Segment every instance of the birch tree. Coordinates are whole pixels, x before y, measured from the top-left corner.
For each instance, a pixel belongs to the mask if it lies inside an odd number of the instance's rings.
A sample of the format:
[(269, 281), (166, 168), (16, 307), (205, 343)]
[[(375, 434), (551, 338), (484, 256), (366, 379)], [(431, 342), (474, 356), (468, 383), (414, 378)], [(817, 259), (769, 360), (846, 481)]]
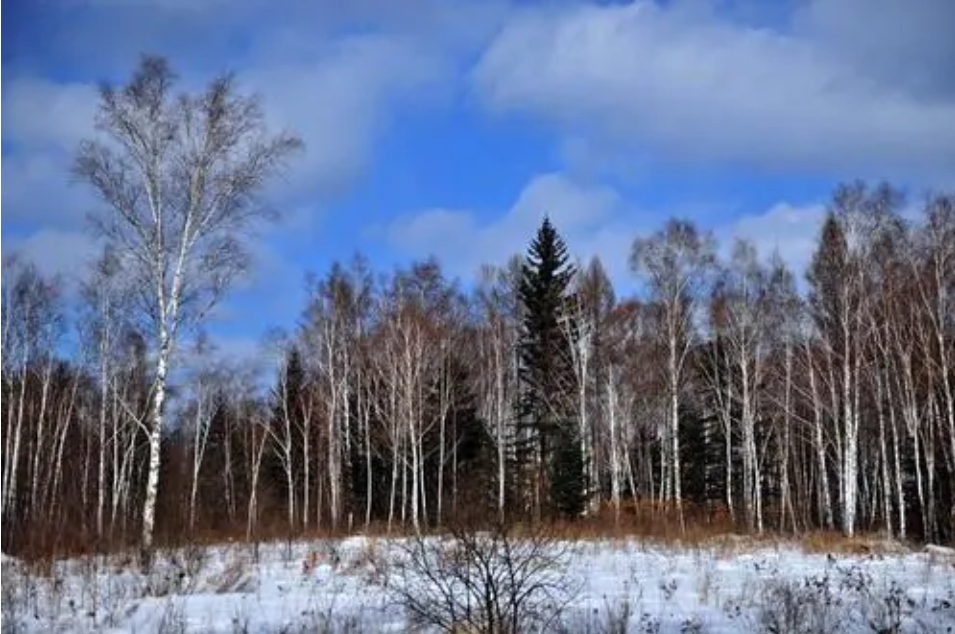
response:
[[(337, 530), (344, 505), (345, 493), (353, 445), (360, 440), (356, 424), (359, 418), (360, 385), (360, 342), (370, 301), (371, 288), (361, 260), (355, 260), (349, 270), (336, 262), (326, 276), (314, 284), (301, 333), (304, 349), (308, 351), (306, 362), (315, 376), (324, 401), (326, 465), (329, 495), (329, 509), (332, 528)], [(370, 455), (366, 452), (366, 464), (370, 464)]]
[[(96, 435), (97, 439), (96, 533), (98, 540), (104, 536), (106, 506), (110, 488), (107, 484), (111, 468), (115, 476), (122, 438), (129, 435), (128, 430), (122, 430), (119, 426), (139, 424), (139, 419), (130, 417), (125, 412), (137, 410), (135, 403), (117, 401), (125, 390), (121, 387), (120, 354), (123, 341), (133, 329), (129, 319), (129, 280), (123, 275), (121, 262), (114, 249), (107, 247), (95, 263), (89, 280), (84, 283), (81, 291), (84, 311), (84, 318), (79, 330), (99, 381), (99, 401), (97, 407)], [(112, 479), (115, 493), (116, 479)]]
[(475, 358), (478, 367), (474, 371), (480, 403), (479, 409), (489, 435), (494, 440), (496, 463), (496, 493), (498, 520), (504, 523), (509, 483), (508, 465), (513, 463), (513, 450), (516, 437), (515, 420), (518, 368), (516, 351), (520, 325), (519, 304), (516, 294), (519, 260), (514, 259), (509, 270), (488, 266), (482, 268), (477, 298), (481, 327), (477, 340), (478, 352)]
[(273, 391), (272, 398), (273, 414), (269, 430), (273, 443), (273, 451), (283, 473), (286, 498), (287, 527), (290, 536), (295, 529), (298, 492), (298, 485), (305, 470), (304, 463), (308, 455), (308, 445), (300, 441), (302, 431), (310, 429), (312, 409), (311, 387), (307, 382), (299, 350), (295, 345), (289, 345), (284, 353), (278, 382)]
[(632, 364), (636, 356), (635, 343), (638, 332), (635, 324), (638, 310), (635, 303), (628, 302), (614, 307), (604, 320), (605, 337), (601, 360), (606, 375), (601, 395), (607, 428), (605, 436), (610, 485), (610, 497), (614, 510), (616, 523), (620, 521), (622, 499), (626, 480), (629, 473), (631, 494), (636, 495), (629, 455), (634, 434), (632, 428), (634, 392), (632, 385), (625, 380), (628, 368), (628, 360)]
[(821, 233), (819, 246), (811, 265), (808, 277), (811, 286), (810, 306), (822, 339), (831, 377), (829, 381), (833, 415), (839, 424), (839, 433), (835, 436), (839, 461), (839, 501), (842, 531), (849, 536), (854, 535), (859, 502), (859, 446), (861, 415), (862, 370), (865, 360), (867, 343), (872, 334), (867, 313), (871, 308), (870, 296), (874, 291), (868, 266), (871, 250), (878, 233), (884, 229), (887, 217), (899, 203), (899, 194), (884, 184), (870, 190), (863, 182), (837, 187), (830, 204), (829, 213)]
[(667, 448), (662, 487), (662, 496), (665, 501), (675, 502), (681, 527), (685, 531), (682, 500), (679, 425), (681, 396), (688, 355), (693, 345), (695, 332), (694, 310), (708, 281), (709, 273), (715, 262), (715, 245), (711, 235), (699, 232), (692, 223), (681, 220), (670, 220), (661, 230), (648, 238), (638, 238), (633, 245), (630, 261), (631, 269), (641, 277), (651, 298), (661, 307), (662, 336), (666, 354), (665, 368), (666, 378), (666, 392), (669, 403), (664, 441)]
[(144, 56), (129, 81), (122, 86), (103, 85), (96, 120), (97, 138), (82, 142), (74, 166), (75, 176), (92, 187), (106, 208), (97, 218), (96, 228), (124, 254), (124, 265), (140, 291), (140, 312), (151, 327), (155, 362), (149, 430), (150, 457), (143, 510), (141, 544), (144, 564), (151, 560), (160, 468), (160, 444), (164, 428), (167, 381), (176, 344), (184, 329), (202, 319), (247, 264), (247, 251), (242, 242), (252, 223), (266, 211), (255, 196), (302, 143), (287, 132), (271, 136), (265, 128), (263, 112), (258, 99), (239, 94), (232, 74), (216, 78), (200, 93), (175, 95), (176, 76), (163, 58)]
[[(941, 387), (941, 416), (949, 439), (948, 453), (950, 473), (955, 474), (955, 379), (951, 368), (955, 365), (955, 192), (935, 194), (927, 200), (924, 209), (924, 223), (917, 235), (921, 263), (917, 260), (912, 263), (918, 274), (916, 287), (921, 309), (928, 322), (932, 345), (926, 358)], [(953, 503), (952, 529), (955, 533), (955, 503)]]
[(794, 404), (796, 400), (794, 367), (796, 351), (799, 340), (799, 323), (804, 307), (796, 289), (794, 277), (778, 253), (774, 252), (770, 259), (768, 269), (767, 324), (764, 333), (771, 348), (774, 344), (778, 352), (781, 346), (782, 362), (775, 364), (777, 379), (772, 387), (775, 393), (767, 395), (767, 400), (775, 404), (778, 419), (776, 424), (780, 496), (780, 527), (785, 528), (788, 516), (793, 531), (798, 531), (791, 474), (794, 451), (794, 427), (796, 420)]
[(763, 529), (760, 458), (756, 444), (756, 427), (759, 414), (758, 389), (764, 381), (767, 330), (770, 305), (769, 291), (770, 275), (758, 261), (755, 247), (747, 241), (737, 241), (734, 247), (730, 264), (722, 271), (714, 293), (715, 308), (714, 313), (716, 329), (720, 331), (725, 342), (725, 352), (733, 369), (729, 383), (731, 400), (738, 404), (742, 443), (743, 465), (743, 508), (748, 529), (761, 533)]
[(598, 437), (604, 432), (598, 415), (603, 381), (600, 376), (605, 370), (601, 362), (602, 329), (615, 300), (612, 287), (600, 260), (595, 256), (586, 267), (581, 267), (575, 274), (568, 315), (564, 323), (570, 350), (571, 361), (576, 377), (576, 403), (580, 450), (584, 466), (586, 512), (595, 513), (600, 509), (600, 456), (598, 450)]
[[(9, 536), (24, 518), (24, 514), (38, 509), (39, 461), (49, 451), (46, 444), (51, 438), (47, 425), (54, 364), (54, 350), (63, 330), (59, 281), (45, 278), (32, 264), (9, 258), (3, 264), (2, 342), (3, 396), (4, 405), (3, 419), (2, 517)], [(21, 495), (25, 486), (29, 494), (25, 497)]]
[[(200, 366), (191, 374), (189, 382), (192, 396), (181, 416), (182, 420), (180, 426), (190, 442), (190, 477), (188, 527), (190, 532), (195, 531), (197, 519), (197, 507), (202, 469), (206, 456), (214, 420), (231, 400), (227, 397), (229, 381), (241, 375), (238, 368), (229, 368), (223, 361), (213, 358), (208, 361), (200, 362)], [(197, 346), (195, 352), (197, 356), (210, 357), (214, 354), (214, 350), (208, 350), (204, 342)]]

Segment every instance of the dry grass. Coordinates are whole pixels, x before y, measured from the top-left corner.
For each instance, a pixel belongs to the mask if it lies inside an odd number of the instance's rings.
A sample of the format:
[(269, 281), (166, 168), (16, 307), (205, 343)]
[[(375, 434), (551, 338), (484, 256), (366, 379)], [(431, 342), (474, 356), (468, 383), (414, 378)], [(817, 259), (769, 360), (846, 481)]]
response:
[[(682, 526), (676, 507), (652, 500), (625, 500), (618, 514), (609, 502), (593, 515), (573, 521), (557, 521), (546, 524), (547, 532), (561, 540), (582, 542), (616, 540), (636, 541), (653, 546), (708, 549), (724, 557), (768, 547), (795, 546), (808, 553), (877, 556), (912, 552), (906, 545), (876, 533), (847, 538), (835, 531), (813, 531), (798, 535), (768, 532), (761, 536), (748, 533), (733, 522), (725, 505), (684, 502)], [(252, 540), (246, 540), (245, 529), (198, 531), (189, 535), (165, 536), (157, 542), (158, 552), (203, 553), (206, 547), (226, 545), (247, 546), (271, 545), (286, 543), (291, 548), (291, 544), (328, 543), (346, 537), (359, 535), (369, 539), (372, 545), (377, 538), (414, 536), (412, 528), (395, 524), (390, 531), (386, 523), (358, 524), (350, 531), (344, 526), (335, 531), (324, 525), (290, 532), (286, 523), (280, 519), (261, 523)], [(55, 562), (66, 557), (90, 555), (92, 551), (56, 553), (39, 553), (34, 557), (25, 557), (34, 575), (49, 576)], [(139, 551), (133, 546), (117, 544), (115, 548), (107, 548), (109, 560), (118, 570), (134, 566)], [(540, 528), (529, 524), (514, 523), (511, 527), (514, 532), (532, 534)], [(375, 552), (370, 552), (355, 567), (374, 568)], [(451, 529), (449, 525), (441, 527), (424, 527), (423, 534), (445, 534)], [(486, 528), (475, 524), (474, 529)]]
[(700, 546), (711, 545), (713, 541), (735, 534), (735, 528), (723, 506), (684, 504), (684, 520), (682, 527), (676, 507), (654, 502), (637, 500), (623, 504), (619, 518), (612, 506), (606, 505), (595, 515), (572, 522), (559, 522), (552, 525), (553, 530), (563, 538), (580, 541), (615, 539), (638, 539), (645, 542), (663, 545), (686, 546)]
[(878, 533), (858, 535), (851, 537), (847, 537), (838, 532), (828, 531), (818, 531), (805, 534), (794, 539), (804, 552), (818, 554), (867, 555), (877, 556), (902, 554), (910, 552), (909, 548), (901, 542), (888, 538)]

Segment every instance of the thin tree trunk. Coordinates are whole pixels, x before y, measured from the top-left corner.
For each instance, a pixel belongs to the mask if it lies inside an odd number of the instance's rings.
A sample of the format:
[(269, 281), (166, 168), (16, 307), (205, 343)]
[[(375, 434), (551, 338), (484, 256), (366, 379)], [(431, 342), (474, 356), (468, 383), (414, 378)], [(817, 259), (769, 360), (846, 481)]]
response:
[(791, 341), (787, 340), (785, 347), (785, 365), (783, 423), (783, 435), (781, 451), (781, 499), (782, 515), (781, 526), (785, 531), (786, 515), (790, 517), (792, 532), (798, 532), (792, 497), (790, 478), (790, 456), (792, 449), (791, 433), (792, 419), (792, 376), (793, 354)]
[(669, 434), (671, 461), (672, 489), (671, 493), (676, 505), (681, 533), (685, 533), (686, 529), (682, 501), (680, 448), (679, 433), (679, 371), (677, 361), (677, 345), (675, 332), (671, 335), (669, 364), (670, 374), (670, 422)]
[(830, 530), (834, 527), (833, 511), (828, 474), (828, 469), (826, 457), (826, 450), (823, 431), (823, 414), (821, 401), (818, 394), (816, 374), (813, 360), (811, 356), (811, 351), (807, 345), (806, 349), (813, 408), (813, 439), (820, 479), (820, 496), (826, 528)]
[(141, 541), (142, 563), (147, 568), (151, 563), (152, 557), (155, 517), (160, 471), (161, 447), (161, 438), (163, 426), (163, 411), (166, 393), (166, 382), (171, 341), (164, 322), (160, 329), (160, 343), (152, 407), (152, 416), (148, 434), (149, 454), (146, 489), (143, 510), (143, 517)]

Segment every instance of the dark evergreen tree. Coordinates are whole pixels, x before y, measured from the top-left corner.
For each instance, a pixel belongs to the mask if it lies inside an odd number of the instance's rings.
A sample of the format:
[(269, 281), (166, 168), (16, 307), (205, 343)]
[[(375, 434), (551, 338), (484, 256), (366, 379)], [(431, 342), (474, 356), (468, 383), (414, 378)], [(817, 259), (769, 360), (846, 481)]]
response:
[(830, 213), (825, 218), (820, 235), (818, 248), (811, 261), (807, 275), (810, 288), (808, 297), (812, 315), (820, 332), (838, 347), (842, 344), (838, 318), (847, 310), (845, 289), (848, 261), (846, 236), (836, 217)]
[(569, 333), (568, 289), (575, 271), (569, 263), (565, 244), (549, 220), (545, 218), (529, 248), (522, 267), (519, 294), (523, 311), (523, 326), (520, 343), (520, 372), (521, 390), (517, 455), (525, 491), (533, 497), (524, 500), (524, 505), (538, 517), (544, 509), (573, 517), (582, 510), (585, 490), (583, 463), (573, 415), (574, 374), (571, 361)]
[(553, 450), (549, 463), (549, 473), (550, 495), (553, 509), (560, 517), (573, 518), (578, 516), (584, 511), (585, 501), (585, 475), (583, 458), (580, 447), (580, 437), (576, 424), (567, 424), (556, 427), (552, 440)]

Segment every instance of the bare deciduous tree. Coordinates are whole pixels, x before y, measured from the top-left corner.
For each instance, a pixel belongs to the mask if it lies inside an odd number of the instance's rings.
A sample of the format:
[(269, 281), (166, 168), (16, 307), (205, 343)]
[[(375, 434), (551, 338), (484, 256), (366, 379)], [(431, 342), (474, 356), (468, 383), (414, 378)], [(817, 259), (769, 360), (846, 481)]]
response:
[(694, 308), (707, 281), (708, 274), (715, 261), (715, 248), (712, 236), (698, 231), (692, 223), (671, 219), (664, 228), (649, 238), (638, 238), (634, 243), (630, 259), (631, 268), (646, 281), (649, 292), (662, 309), (663, 330), (661, 334), (666, 352), (667, 397), (669, 402), (668, 421), (665, 437), (667, 449), (665, 470), (667, 474), (662, 483), (662, 499), (676, 502), (681, 525), (683, 521), (679, 432), (680, 399), (687, 358), (694, 342), (695, 331)]
[(732, 368), (732, 379), (719, 382), (728, 390), (727, 402), (736, 402), (740, 413), (739, 420), (742, 435), (744, 512), (748, 528), (763, 532), (763, 524), (760, 463), (756, 440), (756, 429), (760, 406), (759, 389), (765, 381), (765, 358), (769, 347), (770, 273), (758, 260), (755, 247), (747, 241), (736, 241), (731, 262), (721, 273), (714, 290), (714, 305), (711, 315), (713, 325), (725, 343), (724, 352)]
[(246, 265), (247, 253), (242, 241), (252, 222), (266, 210), (255, 198), (267, 181), (303, 143), (291, 134), (268, 135), (258, 99), (238, 94), (232, 75), (219, 76), (198, 94), (173, 94), (176, 77), (164, 58), (145, 56), (127, 84), (120, 87), (102, 86), (96, 124), (102, 138), (82, 142), (74, 167), (75, 176), (92, 186), (108, 209), (98, 216), (97, 229), (121, 251), (124, 267), (136, 281), (142, 315), (153, 330), (155, 364), (149, 439), (150, 453), (141, 538), (145, 563), (151, 555), (160, 469), (160, 442), (163, 431), (167, 381), (173, 352), (183, 327), (199, 322)]

